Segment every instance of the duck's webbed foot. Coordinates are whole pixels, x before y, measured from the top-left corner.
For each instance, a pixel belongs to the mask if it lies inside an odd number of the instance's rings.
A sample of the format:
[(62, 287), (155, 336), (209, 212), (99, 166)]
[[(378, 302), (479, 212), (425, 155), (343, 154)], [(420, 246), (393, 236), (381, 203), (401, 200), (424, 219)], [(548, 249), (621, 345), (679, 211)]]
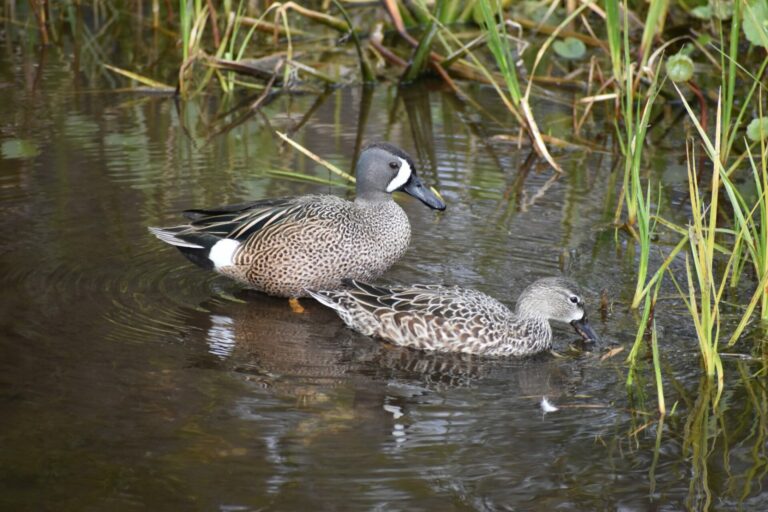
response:
[(303, 313), (305, 310), (301, 304), (300, 303), (298, 298), (297, 298), (291, 297), (293, 298), (289, 298), (289, 304), (291, 308), (291, 310), (295, 313)]

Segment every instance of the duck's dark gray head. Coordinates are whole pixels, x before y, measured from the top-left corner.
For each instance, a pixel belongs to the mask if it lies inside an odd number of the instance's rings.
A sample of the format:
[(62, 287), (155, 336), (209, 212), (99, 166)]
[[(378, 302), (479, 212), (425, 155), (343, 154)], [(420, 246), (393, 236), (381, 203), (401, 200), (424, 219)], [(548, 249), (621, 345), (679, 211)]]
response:
[(358, 198), (373, 201), (389, 199), (388, 195), (398, 190), (404, 192), (418, 199), (431, 208), (441, 210), (446, 208), (445, 204), (436, 194), (426, 187), (417, 175), (414, 163), (410, 156), (398, 147), (387, 143), (379, 142), (367, 145), (361, 153), (356, 166), (356, 190)]
[(525, 317), (539, 317), (571, 324), (574, 328), (586, 341), (597, 341), (597, 336), (588, 322), (582, 295), (577, 285), (568, 279), (557, 277), (541, 278), (531, 284), (523, 291), (518, 300), (517, 307), (518, 314)]

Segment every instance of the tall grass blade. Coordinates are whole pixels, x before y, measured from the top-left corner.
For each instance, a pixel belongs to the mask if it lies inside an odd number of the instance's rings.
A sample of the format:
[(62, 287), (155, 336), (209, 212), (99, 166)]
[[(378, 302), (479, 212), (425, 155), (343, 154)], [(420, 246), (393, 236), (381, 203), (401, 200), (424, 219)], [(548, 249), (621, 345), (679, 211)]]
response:
[(355, 46), (361, 69), (361, 75), (364, 83), (369, 84), (376, 82), (376, 76), (370, 63), (363, 50), (359, 36), (355, 30), (350, 17), (347, 12), (338, 0), (333, 0), (333, 3), (340, 12), (348, 25), (350, 35)]
[(169, 85), (124, 69), (104, 63), (103, 66), (108, 69), (118, 74), (136, 81), (150, 88), (165, 92), (172, 92), (176, 89)]
[[(511, 59), (512, 54), (503, 21), (503, 12), (498, 0), (480, 0), (479, 3), (483, 21), (488, 37), (488, 48), (491, 51), (505, 81), (512, 100), (516, 106), (519, 106), (522, 96), (521, 89), (514, 64)], [(497, 25), (497, 17), (502, 20), (501, 26)]]
[(440, 19), (446, 0), (438, 0), (435, 15), (430, 17), (426, 30), (415, 50), (411, 61), (402, 78), (401, 82), (406, 83), (412, 82), (424, 73), (430, 61), (430, 54), (433, 41), (439, 30), (438, 21)]
[(669, 0), (650, 0), (649, 8), (645, 22), (641, 40), (640, 51), (642, 56), (641, 69), (648, 61), (649, 50), (654, 37), (663, 30), (667, 11), (669, 6)]
[(621, 23), (619, 17), (619, 0), (605, 0), (606, 28), (608, 39), (609, 50), (614, 79), (617, 84), (621, 83), (622, 71), (621, 42)]
[(191, 0), (179, 0), (180, 26), (182, 41), (182, 53), (183, 61), (187, 60), (189, 56), (189, 42), (192, 23)]
[(303, 146), (296, 142), (280, 131), (275, 131), (276, 134), (283, 140), (292, 146), (300, 152), (322, 166), (346, 180), (353, 183), (356, 181), (354, 177), (338, 168), (334, 165), (311, 152)]

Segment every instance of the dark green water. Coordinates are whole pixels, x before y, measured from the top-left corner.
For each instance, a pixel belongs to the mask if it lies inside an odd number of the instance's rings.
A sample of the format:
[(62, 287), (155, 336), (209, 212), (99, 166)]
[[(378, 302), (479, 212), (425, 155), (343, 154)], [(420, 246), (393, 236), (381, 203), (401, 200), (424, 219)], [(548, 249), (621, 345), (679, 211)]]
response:
[[(626, 395), (624, 355), (601, 360), (609, 348), (632, 346), (636, 324), (626, 306), (634, 285), (632, 246), (610, 226), (620, 180), (609, 152), (570, 151), (556, 155), (567, 172), (559, 178), (541, 162), (525, 167), (529, 151), (494, 141), (493, 135), (506, 132), (431, 83), (403, 90), (383, 84), (367, 92), (350, 86), (321, 95), (281, 96), (233, 129), (211, 135), (233, 118), (216, 119), (227, 107), (210, 98), (177, 105), (171, 97), (131, 95), (88, 83), (72, 71), (70, 55), (52, 49), (36, 63), (6, 42), (0, 61), (0, 392), (0, 505), (3, 510), (682, 510), (765, 510), (768, 506), (765, 447), (768, 410), (765, 375), (758, 363), (726, 358), (727, 389), (717, 414), (712, 414), (702, 389), (694, 331), (680, 303), (668, 300), (658, 313), (669, 409), (676, 408), (659, 429), (652, 385), (643, 386), (649, 397)], [(529, 281), (566, 270), (585, 287), (593, 324), (604, 340), (592, 352), (569, 352), (573, 331), (558, 329), (555, 348), (566, 357), (500, 360), (432, 355), (387, 346), (347, 330), (332, 313), (307, 300), (305, 315), (292, 314), (285, 301), (256, 294), (197, 268), (147, 233), (146, 226), (175, 223), (180, 209), (240, 202), (255, 198), (320, 192), (349, 195), (346, 189), (291, 181), (268, 171), (291, 170), (326, 178), (328, 173), (280, 142), (274, 130), (284, 131), (321, 156), (349, 170), (358, 140), (389, 140), (413, 153), (422, 177), (441, 191), (449, 208), (441, 215), (406, 197), (398, 198), (412, 220), (413, 240), (408, 254), (386, 275), (386, 281), (449, 283), (478, 288), (510, 304)], [(654, 163), (672, 210), (684, 208), (685, 185), (678, 151)], [(541, 102), (536, 113), (555, 129), (570, 122), (569, 98)], [(500, 116), (492, 91), (477, 90), (477, 97)], [(544, 414), (539, 403), (545, 396), (561, 410)], [(599, 313), (599, 292), (605, 289), (611, 307)], [(610, 150), (608, 135), (594, 138)]]

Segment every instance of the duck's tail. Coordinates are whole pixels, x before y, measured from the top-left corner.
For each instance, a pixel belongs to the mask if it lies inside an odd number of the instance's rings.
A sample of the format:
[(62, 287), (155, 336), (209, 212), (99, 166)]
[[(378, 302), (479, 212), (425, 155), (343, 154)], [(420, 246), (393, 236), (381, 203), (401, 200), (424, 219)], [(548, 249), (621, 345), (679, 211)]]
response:
[(236, 239), (224, 238), (202, 231), (192, 229), (187, 225), (167, 227), (168, 228), (148, 227), (149, 231), (159, 239), (168, 244), (177, 247), (182, 254), (195, 264), (207, 269), (217, 269), (234, 264), (235, 252), (241, 244)]
[(339, 298), (339, 293), (332, 291), (317, 291), (313, 290), (305, 289), (305, 292), (313, 298), (322, 304), (338, 312), (344, 312), (345, 310), (339, 303), (337, 299)]

